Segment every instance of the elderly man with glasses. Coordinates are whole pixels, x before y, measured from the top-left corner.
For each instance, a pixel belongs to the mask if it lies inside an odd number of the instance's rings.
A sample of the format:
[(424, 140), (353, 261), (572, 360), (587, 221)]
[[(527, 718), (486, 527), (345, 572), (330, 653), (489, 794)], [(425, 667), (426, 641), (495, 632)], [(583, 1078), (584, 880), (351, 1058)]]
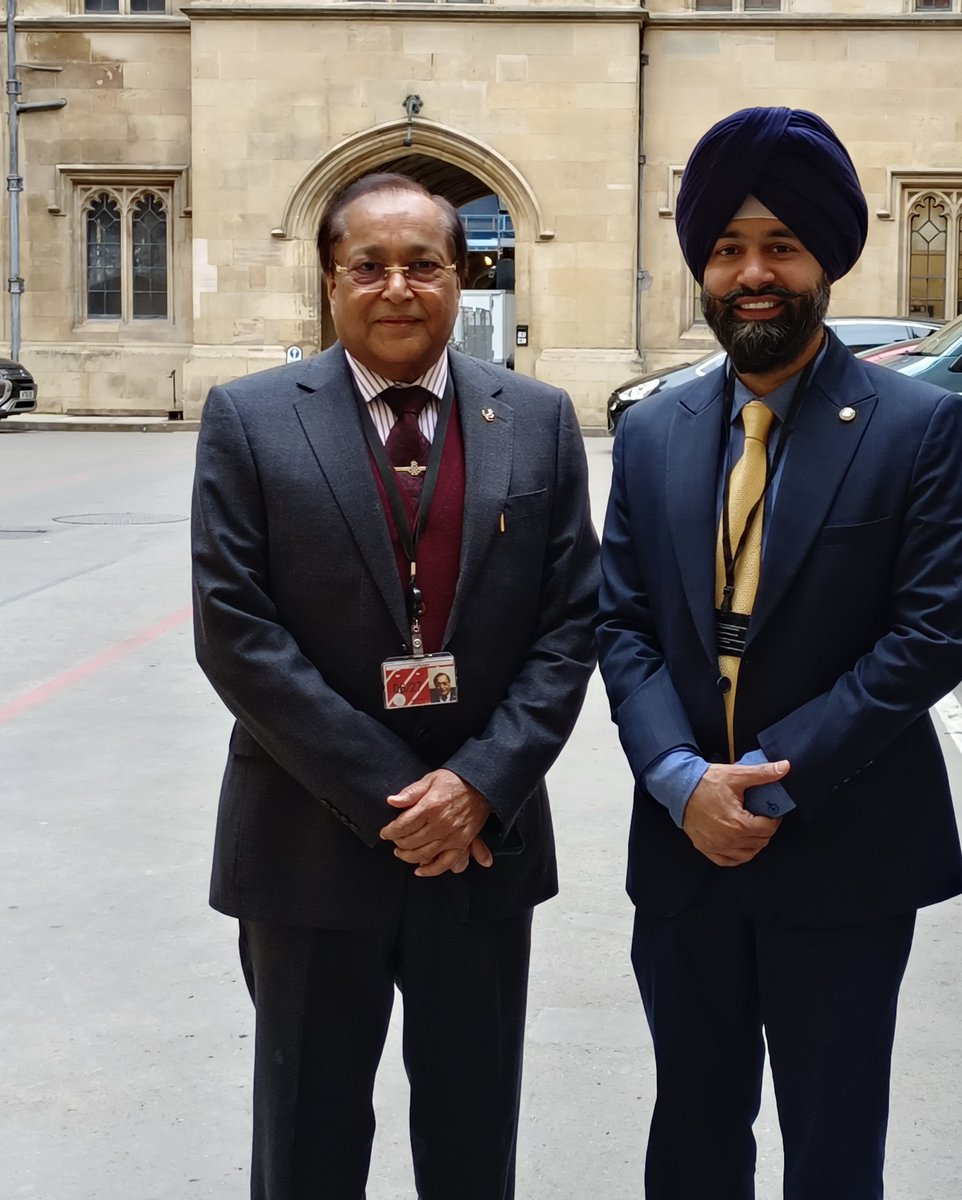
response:
[[(372, 1089), (397, 986), (404, 1000), (403, 1052), (411, 1089), (411, 1142), (420, 1200), (512, 1200), (532, 909), (557, 890), (554, 850), (544, 777), (572, 729), (594, 661), (590, 623), (595, 608), (597, 543), (589, 518), (583, 443), (566, 393), (449, 350), (468, 252), (456, 210), (406, 177), (382, 174), (361, 178), (333, 201), (321, 219), (318, 247), (339, 343), (315, 358), (211, 390), (199, 442), (193, 514), (197, 657), (236, 721), (219, 805), (211, 903), (240, 922), (241, 961), (256, 1010), (252, 1195), (256, 1200), (364, 1200), (374, 1126)], [(443, 702), (434, 682), (443, 676), (450, 686)]]

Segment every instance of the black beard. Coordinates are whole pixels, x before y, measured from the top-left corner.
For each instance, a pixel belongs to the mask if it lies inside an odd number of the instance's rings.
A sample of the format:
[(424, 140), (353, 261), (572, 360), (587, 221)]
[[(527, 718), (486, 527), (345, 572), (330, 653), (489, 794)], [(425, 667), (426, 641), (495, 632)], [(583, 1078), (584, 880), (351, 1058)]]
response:
[[(830, 283), (825, 275), (811, 292), (795, 293), (774, 285), (757, 290), (740, 288), (719, 298), (705, 290), (701, 292), (701, 308), (707, 323), (729, 356), (738, 374), (763, 374), (778, 370), (792, 363), (806, 348), (826, 316), (830, 298)], [(772, 320), (745, 320), (734, 313), (734, 302), (742, 298), (772, 296), (784, 301), (787, 307), (783, 316)]]

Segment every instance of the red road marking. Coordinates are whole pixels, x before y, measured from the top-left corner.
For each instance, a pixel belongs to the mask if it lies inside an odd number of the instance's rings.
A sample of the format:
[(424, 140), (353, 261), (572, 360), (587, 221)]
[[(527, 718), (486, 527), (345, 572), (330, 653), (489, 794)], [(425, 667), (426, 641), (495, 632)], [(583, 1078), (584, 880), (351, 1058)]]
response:
[(83, 679), (113, 664), (153, 640), (181, 624), (190, 617), (192, 610), (191, 605), (170, 614), (162, 620), (127, 638), (90, 659), (0, 706), (0, 724), (5, 722), (33, 707), (42, 703)]

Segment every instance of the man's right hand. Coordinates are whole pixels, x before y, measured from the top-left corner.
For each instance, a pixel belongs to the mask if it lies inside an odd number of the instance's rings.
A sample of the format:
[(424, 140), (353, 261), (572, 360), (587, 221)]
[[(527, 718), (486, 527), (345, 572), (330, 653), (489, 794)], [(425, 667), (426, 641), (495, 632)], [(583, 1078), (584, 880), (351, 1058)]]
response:
[(789, 761), (782, 761), (754, 766), (714, 764), (709, 767), (690, 796), (684, 812), (683, 828), (695, 847), (718, 866), (737, 866), (748, 862), (766, 846), (780, 825), (781, 818), (772, 819), (752, 814), (744, 808), (744, 795), (747, 789), (784, 779), (790, 770)]

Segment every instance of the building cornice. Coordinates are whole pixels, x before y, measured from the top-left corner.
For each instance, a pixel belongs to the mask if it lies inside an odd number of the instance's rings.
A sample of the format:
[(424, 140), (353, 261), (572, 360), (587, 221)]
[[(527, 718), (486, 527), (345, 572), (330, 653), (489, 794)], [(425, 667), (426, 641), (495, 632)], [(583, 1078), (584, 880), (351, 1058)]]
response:
[(304, 20), (373, 21), (384, 23), (419, 21), (468, 22), (501, 21), (513, 23), (592, 22), (642, 24), (649, 19), (647, 11), (639, 4), (628, 7), (526, 7), (503, 5), (427, 4), (343, 3), (294, 3), (281, 5), (276, 3), (203, 3), (185, 5), (182, 11), (189, 19), (218, 20), (245, 18), (249, 20)]
[(295, 20), (404, 22), (411, 21), (501, 21), (511, 23), (577, 23), (596, 22), (641, 25), (657, 30), (754, 30), (776, 31), (780, 29), (831, 30), (926, 29), (962, 28), (962, 13), (942, 12), (888, 14), (848, 14), (772, 12), (697, 12), (651, 13), (643, 7), (539, 7), (499, 5), (351, 3), (219, 3), (199, 1), (171, 14), (88, 14), (17, 17), (16, 28), (25, 30), (154, 32), (187, 30), (192, 20)]
[(93, 32), (104, 30), (119, 30), (125, 32), (179, 32), (189, 29), (189, 21), (178, 14), (81, 14), (72, 15), (40, 16), (18, 16), (15, 29), (22, 30), (76, 31)]
[(734, 28), (773, 31), (781, 29), (855, 29), (862, 30), (885, 29), (927, 29), (951, 27), (962, 27), (962, 13), (935, 12), (929, 13), (904, 13), (887, 15), (859, 13), (848, 14), (772, 12), (749, 13), (741, 12), (686, 12), (648, 14), (645, 25), (654, 30), (669, 29), (727, 30)]

